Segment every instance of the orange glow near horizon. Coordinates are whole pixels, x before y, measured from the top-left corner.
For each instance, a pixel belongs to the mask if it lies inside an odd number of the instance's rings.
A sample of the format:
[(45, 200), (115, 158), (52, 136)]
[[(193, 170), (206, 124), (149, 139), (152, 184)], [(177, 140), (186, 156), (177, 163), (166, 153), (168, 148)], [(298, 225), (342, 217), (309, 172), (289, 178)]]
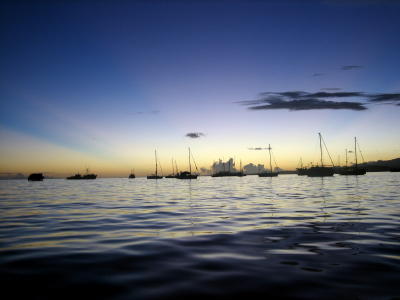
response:
[[(26, 174), (34, 172), (42, 172), (51, 176), (62, 177), (77, 173), (84, 173), (86, 168), (102, 177), (126, 177), (133, 168), (136, 176), (143, 176), (153, 173), (155, 168), (154, 157), (154, 149), (143, 146), (129, 151), (130, 147), (126, 147), (119, 152), (112, 155), (104, 156), (93, 155), (76, 151), (59, 146), (31, 137), (18, 134), (14, 132), (2, 130), (1, 137), (9, 142), (0, 147), (0, 173), (21, 173)], [(237, 168), (241, 160), (244, 167), (247, 163), (269, 165), (269, 160), (267, 150), (253, 151), (244, 146), (242, 142), (235, 140), (230, 143), (219, 144), (213, 143), (198, 143), (192, 142), (191, 149), (196, 163), (199, 168), (210, 169), (213, 162), (219, 159), (226, 161), (230, 158), (235, 158)], [(316, 138), (313, 145), (305, 143), (298, 143), (295, 149), (290, 144), (282, 145), (271, 145), (274, 157), (279, 167), (286, 170), (294, 170), (298, 165), (301, 156), (304, 166), (311, 162), (319, 163), (319, 147)], [(175, 145), (168, 148), (164, 145), (157, 149), (159, 160), (164, 176), (172, 172), (171, 159), (177, 160), (179, 170), (188, 169), (188, 142), (179, 146)], [(383, 160), (395, 158), (397, 153), (388, 149), (380, 149), (374, 152), (365, 150), (369, 148), (364, 147), (363, 152), (366, 161)], [(333, 161), (336, 165), (340, 156), (341, 165), (345, 162), (344, 153), (346, 145), (326, 141)], [(325, 163), (330, 164), (329, 159), (325, 152), (324, 159)], [(354, 160), (352, 154), (349, 154), (349, 163)], [(352, 140), (347, 143), (350, 149)], [(368, 145), (364, 140), (364, 144)]]

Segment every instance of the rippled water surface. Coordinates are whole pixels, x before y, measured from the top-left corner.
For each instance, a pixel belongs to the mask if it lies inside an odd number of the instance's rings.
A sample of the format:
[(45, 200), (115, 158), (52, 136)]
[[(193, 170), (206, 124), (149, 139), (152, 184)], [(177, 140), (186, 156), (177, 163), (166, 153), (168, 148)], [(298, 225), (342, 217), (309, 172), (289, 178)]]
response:
[(83, 297), (92, 298), (128, 299), (216, 297), (229, 299), (233, 297), (314, 299), (389, 299), (400, 297), (400, 173), (368, 173), (364, 176), (335, 176), (331, 178), (311, 178), (294, 175), (281, 175), (276, 178), (261, 178), (254, 176), (239, 178), (221, 178), (201, 177), (197, 180), (187, 181), (174, 179), (148, 180), (142, 178), (132, 179), (101, 179), (84, 181), (48, 180), (41, 182), (30, 182), (23, 180), (0, 181), (0, 271), (3, 293), (10, 292), (17, 298), (24, 296), (33, 299), (50, 299)]

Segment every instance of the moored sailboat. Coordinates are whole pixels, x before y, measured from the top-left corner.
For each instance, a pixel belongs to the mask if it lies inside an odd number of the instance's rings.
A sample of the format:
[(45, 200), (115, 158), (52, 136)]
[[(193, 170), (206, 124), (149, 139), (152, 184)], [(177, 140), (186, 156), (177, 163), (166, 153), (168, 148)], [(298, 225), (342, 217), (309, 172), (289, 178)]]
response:
[(308, 175), (307, 174), (308, 169), (305, 167), (303, 167), (302, 158), (300, 158), (300, 168), (298, 168), (296, 169), (297, 173), (297, 175), (302, 176)]
[(131, 170), (131, 172), (129, 176), (127, 177), (130, 179), (134, 179), (136, 177), (134, 173), (134, 170)]
[(354, 165), (350, 167), (347, 166), (347, 148), (346, 151), (346, 166), (339, 171), (338, 173), (341, 175), (365, 175), (366, 173), (366, 169), (364, 168), (360, 168), (358, 167), (357, 150), (357, 139), (358, 138), (354, 137), (354, 147), (355, 161), (355, 165)]
[(82, 175), (79, 173), (76, 174), (72, 176), (67, 177), (66, 179), (70, 180), (74, 180), (91, 179), (96, 179), (97, 177), (97, 175), (92, 173), (89, 173), (89, 169), (87, 167), (86, 172), (86, 174)]
[(192, 174), (191, 169), (191, 153), (190, 148), (188, 148), (189, 152), (189, 171), (184, 171), (177, 174), (176, 177), (178, 179), (197, 179), (198, 175), (196, 174)]
[(269, 143), (269, 147), (267, 149), (269, 150), (270, 166), (270, 171), (268, 172), (269, 171), (263, 172), (258, 174), (259, 177), (276, 177), (278, 176), (278, 172), (273, 172), (272, 169), (272, 164), (271, 149), (272, 149)]
[(158, 175), (158, 164), (157, 153), (155, 149), (155, 174), (151, 175), (149, 175), (148, 174), (147, 179), (162, 179), (163, 177)]
[(176, 174), (174, 171), (175, 171), (174, 168), (174, 163), (173, 159), (171, 160), (172, 166), (172, 173), (169, 175), (165, 176), (165, 178), (176, 178), (178, 172), (176, 170)]
[[(323, 161), (322, 141), (322, 138), (321, 133), (318, 133), (319, 137), (320, 150), (320, 154), (321, 166), (316, 166), (310, 167), (307, 171), (307, 176), (312, 177), (324, 177), (333, 176), (334, 174), (334, 168), (332, 167), (328, 167), (324, 166)], [(327, 146), (324, 143), (325, 147)], [(332, 164), (333, 166), (333, 161)]]

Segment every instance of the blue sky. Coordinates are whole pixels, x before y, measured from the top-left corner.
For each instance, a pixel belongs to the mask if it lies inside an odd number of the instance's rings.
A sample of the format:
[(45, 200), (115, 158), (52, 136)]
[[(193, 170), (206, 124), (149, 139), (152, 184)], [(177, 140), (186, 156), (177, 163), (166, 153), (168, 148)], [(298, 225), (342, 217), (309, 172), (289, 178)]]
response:
[[(371, 159), (390, 159), (399, 155), (399, 134), (396, 129), (400, 107), (393, 104), (366, 104), (367, 110), (320, 110), (290, 111), (286, 109), (252, 111), (234, 102), (258, 99), (259, 93), (294, 91), (317, 92), (324, 88), (337, 88), (344, 92), (379, 93), (400, 93), (400, 64), (399, 5), (391, 1), (328, 1), (66, 1), (10, 2), (1, 4), (0, 95), (0, 125), (2, 136), (2, 171), (22, 170), (18, 163), (21, 159), (12, 150), (17, 140), (28, 149), (34, 144), (45, 153), (64, 150), (71, 153), (68, 157), (82, 157), (71, 163), (77, 169), (89, 164), (100, 173), (121, 174), (135, 166), (145, 174), (152, 165), (152, 150), (157, 147), (165, 163), (173, 156), (183, 159), (186, 147), (191, 146), (203, 165), (207, 166), (220, 157), (242, 157), (246, 161), (263, 162), (265, 155), (247, 151), (248, 146), (274, 145), (283, 167), (293, 168), (301, 155), (313, 160), (317, 132), (321, 131), (338, 154), (357, 135)], [(187, 132), (202, 132), (206, 135), (196, 140), (184, 137)], [(40, 153), (25, 153), (32, 160), (43, 161)], [(365, 97), (329, 100), (365, 102)], [(55, 172), (62, 172), (57, 161), (48, 161)], [(342, 66), (361, 66), (350, 70), (342, 70)], [(41, 168), (37, 164), (27, 168), (31, 170)]]

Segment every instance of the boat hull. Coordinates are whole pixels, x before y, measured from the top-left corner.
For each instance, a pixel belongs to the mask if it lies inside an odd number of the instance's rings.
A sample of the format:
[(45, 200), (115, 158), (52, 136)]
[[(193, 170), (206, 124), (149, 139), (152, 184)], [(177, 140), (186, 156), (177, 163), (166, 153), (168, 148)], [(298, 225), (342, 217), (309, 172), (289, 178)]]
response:
[(261, 177), (277, 177), (278, 175), (278, 173), (276, 172), (267, 172), (263, 173), (259, 173), (258, 176)]
[(298, 168), (297, 171), (297, 175), (301, 176), (305, 176), (307, 175), (307, 171), (309, 171), (305, 168)]
[(198, 175), (192, 174), (189, 172), (185, 171), (183, 172), (182, 172), (177, 175), (176, 176), (177, 179), (197, 179)]
[(197, 179), (198, 175), (190, 175), (186, 176), (178, 176), (175, 178), (180, 179)]
[(72, 180), (92, 180), (97, 178), (97, 175), (95, 174), (88, 174), (81, 176), (80, 174), (76, 174), (76, 175), (68, 177), (65, 179)]
[(339, 174), (342, 175), (348, 176), (349, 175), (364, 175), (366, 174), (366, 170), (364, 169), (347, 169), (340, 171)]
[(308, 177), (330, 177), (334, 175), (334, 169), (329, 167), (312, 167), (308, 169), (307, 174)]
[(30, 174), (28, 178), (28, 181), (43, 181), (44, 177), (42, 173), (32, 173), (34, 174)]
[(146, 179), (162, 179), (163, 177), (162, 176), (151, 175), (146, 177), (148, 178)]
[(233, 172), (224, 171), (216, 173), (210, 176), (213, 177), (233, 177), (231, 176), (242, 177), (247, 175), (242, 172)]

